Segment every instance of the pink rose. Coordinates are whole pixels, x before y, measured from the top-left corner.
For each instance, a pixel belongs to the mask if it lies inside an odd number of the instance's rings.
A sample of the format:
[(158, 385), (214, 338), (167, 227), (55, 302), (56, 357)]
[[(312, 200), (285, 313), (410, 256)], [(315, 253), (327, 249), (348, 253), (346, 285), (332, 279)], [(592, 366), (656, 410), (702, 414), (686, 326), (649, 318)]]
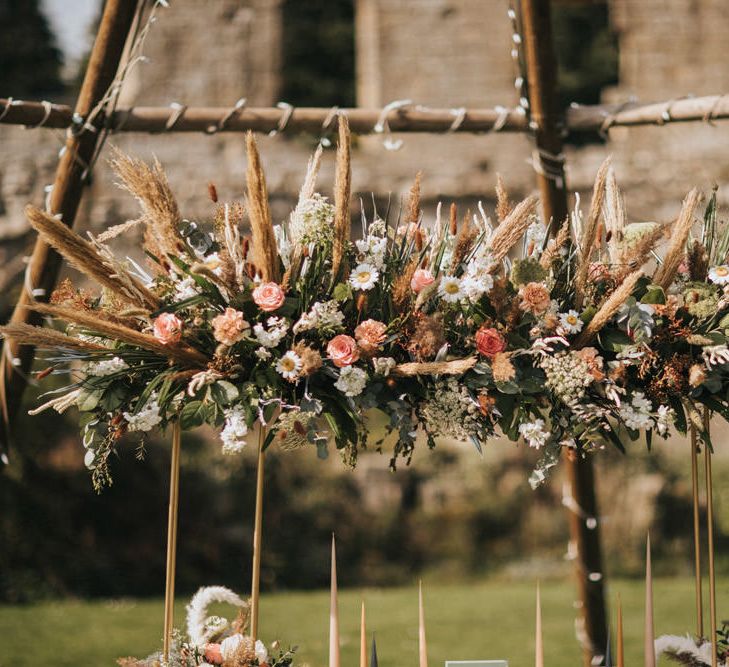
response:
[(385, 324), (372, 319), (368, 319), (357, 326), (354, 333), (358, 347), (367, 355), (373, 354), (385, 340), (385, 335), (387, 328)]
[(494, 358), (498, 353), (503, 352), (506, 348), (506, 342), (500, 333), (495, 328), (481, 327), (476, 333), (475, 337), (476, 345), (479, 353), (489, 358)]
[(211, 664), (219, 665), (223, 663), (223, 658), (221, 649), (221, 645), (217, 643), (207, 643), (204, 648), (204, 657), (205, 661)]
[(258, 305), (260, 309), (266, 312), (271, 312), (276, 310), (282, 306), (285, 300), (285, 294), (282, 288), (277, 283), (271, 282), (261, 284), (255, 288), (252, 294), (254, 302)]
[(230, 346), (243, 339), (248, 333), (250, 329), (250, 325), (244, 318), (243, 313), (229, 307), (223, 313), (212, 319), (213, 335), (215, 340), (225, 345)]
[(414, 273), (410, 284), (411, 288), (414, 292), (419, 293), (425, 288), (433, 283), (435, 279), (430, 271), (426, 269), (417, 269)]
[(163, 313), (154, 320), (153, 332), (156, 339), (161, 343), (165, 345), (173, 344), (179, 342), (182, 336), (182, 330), (183, 322), (175, 315), (171, 313)]
[(359, 358), (359, 352), (356, 342), (352, 337), (342, 334), (334, 337), (327, 345), (327, 355), (338, 368), (348, 366), (356, 362)]

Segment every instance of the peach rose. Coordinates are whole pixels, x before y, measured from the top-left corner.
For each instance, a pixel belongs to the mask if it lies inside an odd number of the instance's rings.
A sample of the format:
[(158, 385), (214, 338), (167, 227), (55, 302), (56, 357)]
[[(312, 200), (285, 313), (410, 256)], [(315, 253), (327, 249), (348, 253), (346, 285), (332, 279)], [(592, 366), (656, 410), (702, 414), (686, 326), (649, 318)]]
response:
[(366, 354), (370, 355), (376, 352), (385, 339), (386, 325), (383, 323), (372, 319), (368, 319), (357, 326), (354, 333), (358, 347)]
[(342, 334), (334, 337), (327, 345), (327, 355), (338, 368), (348, 366), (356, 362), (359, 358), (359, 351), (356, 342), (352, 337)]
[(548, 309), (551, 302), (549, 292), (544, 284), (537, 282), (531, 282), (520, 288), (519, 293), (521, 299), (520, 308), (525, 311), (536, 315), (544, 314)]
[(224, 312), (212, 319), (213, 335), (216, 341), (228, 346), (232, 345), (246, 337), (250, 329), (250, 325), (244, 318), (243, 313), (232, 308), (228, 307)]
[(475, 338), (476, 346), (479, 353), (489, 358), (494, 358), (496, 354), (503, 352), (506, 348), (506, 341), (496, 329), (483, 326), (476, 332)]
[(254, 289), (252, 294), (254, 302), (258, 305), (260, 309), (266, 312), (271, 312), (276, 310), (282, 306), (285, 300), (285, 294), (282, 288), (277, 283), (271, 282), (266, 283), (262, 283)]
[(217, 643), (207, 643), (204, 648), (204, 657), (205, 661), (211, 664), (219, 665), (223, 663), (223, 658), (221, 649), (221, 645)]
[(172, 313), (163, 313), (154, 320), (153, 331), (155, 338), (161, 343), (165, 345), (173, 344), (179, 342), (182, 336), (182, 330), (183, 322), (177, 316)]
[(410, 285), (412, 290), (416, 293), (420, 293), (425, 288), (433, 283), (435, 279), (431, 272), (426, 269), (417, 269), (414, 273)]

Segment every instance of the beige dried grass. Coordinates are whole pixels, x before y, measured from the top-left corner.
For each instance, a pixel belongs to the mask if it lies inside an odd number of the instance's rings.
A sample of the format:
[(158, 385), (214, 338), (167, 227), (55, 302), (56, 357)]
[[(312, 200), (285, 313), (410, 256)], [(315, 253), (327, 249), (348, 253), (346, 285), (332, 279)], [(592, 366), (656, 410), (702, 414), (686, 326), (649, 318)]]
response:
[(351, 190), (351, 138), (348, 120), (345, 115), (340, 115), (338, 121), (338, 128), (339, 138), (336, 156), (334, 199), (335, 212), (332, 254), (332, 284), (336, 283), (346, 272), (346, 255), (351, 234), (350, 202)]

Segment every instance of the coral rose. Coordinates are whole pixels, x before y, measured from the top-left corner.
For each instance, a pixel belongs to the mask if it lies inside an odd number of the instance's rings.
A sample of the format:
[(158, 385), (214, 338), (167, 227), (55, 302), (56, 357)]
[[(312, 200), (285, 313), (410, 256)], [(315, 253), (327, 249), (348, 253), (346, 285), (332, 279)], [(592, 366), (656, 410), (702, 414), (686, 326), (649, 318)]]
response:
[(327, 354), (330, 360), (339, 368), (349, 366), (354, 363), (359, 359), (359, 351), (356, 342), (352, 337), (342, 334), (334, 337), (327, 345)]
[(416, 293), (420, 293), (425, 288), (432, 284), (435, 280), (431, 272), (426, 269), (417, 269), (413, 275), (410, 284), (412, 290)]
[(386, 325), (383, 323), (372, 319), (368, 319), (357, 326), (354, 333), (358, 347), (366, 354), (370, 355), (376, 352), (385, 339)]
[(493, 358), (497, 354), (506, 350), (506, 342), (502, 335), (494, 328), (482, 326), (476, 333), (475, 338), (476, 346), (479, 353), (489, 358)]
[(204, 657), (205, 661), (211, 664), (218, 665), (223, 664), (223, 658), (221, 649), (221, 645), (217, 643), (207, 643), (204, 648)]
[(228, 346), (231, 346), (246, 337), (250, 329), (250, 325), (244, 318), (243, 313), (232, 308), (228, 307), (223, 313), (215, 317), (211, 322), (213, 329), (213, 335), (216, 341)]
[(160, 343), (167, 345), (179, 342), (182, 336), (182, 330), (183, 322), (175, 315), (171, 313), (163, 313), (154, 320), (153, 328), (154, 336)]
[(525, 311), (537, 315), (541, 315), (547, 311), (551, 303), (550, 295), (545, 285), (539, 282), (531, 282), (520, 288), (519, 293), (521, 299), (520, 308)]
[(285, 294), (282, 288), (277, 283), (271, 282), (261, 284), (255, 288), (252, 294), (253, 300), (260, 309), (266, 312), (273, 312), (282, 306), (285, 300)]

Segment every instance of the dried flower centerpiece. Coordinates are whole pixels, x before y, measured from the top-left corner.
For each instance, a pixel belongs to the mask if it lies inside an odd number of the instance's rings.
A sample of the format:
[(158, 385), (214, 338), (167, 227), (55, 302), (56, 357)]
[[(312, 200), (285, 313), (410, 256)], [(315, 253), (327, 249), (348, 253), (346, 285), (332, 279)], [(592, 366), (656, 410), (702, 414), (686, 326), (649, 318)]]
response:
[[(695, 189), (686, 198), (663, 255), (659, 252), (667, 230), (654, 223), (629, 223), (609, 160), (600, 168), (586, 218), (577, 207), (552, 240), (537, 215), (536, 196), (512, 205), (500, 181), (495, 221), (480, 207), (460, 220), (456, 207), (427, 226), (420, 208), (419, 177), (398, 220), (362, 215), (359, 239), (351, 239), (349, 137), (346, 118), (340, 117), (333, 204), (315, 189), (322, 151), (312, 157), (297, 205), (286, 222), (273, 226), (261, 161), (252, 135), (248, 135), (247, 195), (242, 203), (221, 203), (211, 187), (215, 209), (209, 227), (183, 220), (162, 169), (118, 153), (112, 161), (124, 187), (141, 203), (141, 218), (85, 240), (41, 209), (27, 208), (31, 225), (76, 268), (100, 286), (97, 294), (77, 289), (65, 281), (47, 304), (32, 305), (40, 314), (68, 323), (65, 332), (24, 326), (4, 326), (1, 335), (51, 350), (50, 373), (70, 373), (71, 382), (37, 410), (79, 408), (87, 464), (98, 488), (109, 481), (108, 459), (127, 431), (145, 432), (178, 421), (185, 430), (207, 423), (219, 428), (224, 453), (239, 452), (255, 422), (267, 426), (266, 447), (275, 442), (285, 450), (311, 446), (323, 457), (332, 441), (350, 464), (367, 441), (367, 411), (384, 411), (394, 441), (393, 466), (399, 457), (410, 458), (421, 428), (430, 447), (441, 436), (471, 442), (478, 448), (498, 431), (543, 452), (531, 483), (540, 483), (563, 447), (585, 453), (611, 443), (622, 450), (627, 438), (667, 436), (672, 425), (683, 432), (691, 422), (708, 442), (698, 405), (729, 417), (729, 231), (717, 221), (714, 196), (700, 226), (695, 218), (700, 196)], [(143, 227), (148, 269), (117, 257), (110, 246), (115, 236), (138, 224)]]

